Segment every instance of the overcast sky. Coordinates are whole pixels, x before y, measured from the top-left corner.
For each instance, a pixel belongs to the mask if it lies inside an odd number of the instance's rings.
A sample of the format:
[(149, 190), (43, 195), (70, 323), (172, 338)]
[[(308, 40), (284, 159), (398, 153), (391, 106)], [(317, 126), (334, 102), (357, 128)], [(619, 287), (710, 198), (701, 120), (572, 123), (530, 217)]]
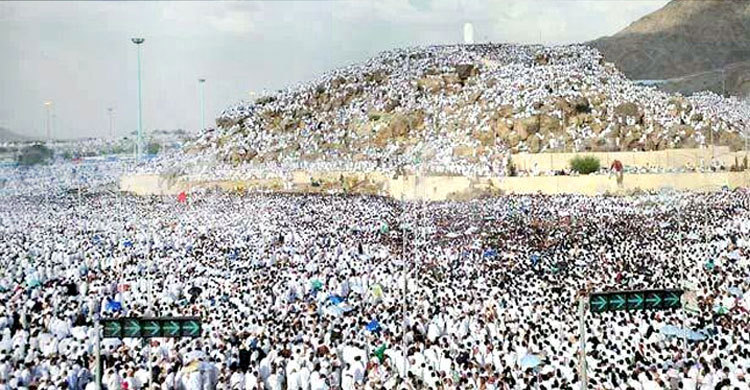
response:
[(636, 19), (663, 6), (668, 0), (494, 0), (358, 0), (318, 1), (190, 2), (0, 2), (0, 125), (20, 134), (41, 136), (45, 134), (45, 101), (53, 101), (54, 120), (53, 133), (57, 137), (107, 136), (109, 125), (107, 107), (114, 107), (116, 134), (123, 135), (137, 128), (137, 70), (136, 49), (129, 39), (135, 35), (146, 38), (142, 49), (144, 129), (198, 129), (200, 124), (198, 78), (205, 77), (206, 121), (210, 124), (222, 109), (249, 96), (249, 92), (283, 87), (313, 78), (330, 69), (366, 59), (380, 51), (395, 47), (462, 42), (465, 22), (473, 23), (475, 41), (558, 44), (586, 41), (617, 32)]

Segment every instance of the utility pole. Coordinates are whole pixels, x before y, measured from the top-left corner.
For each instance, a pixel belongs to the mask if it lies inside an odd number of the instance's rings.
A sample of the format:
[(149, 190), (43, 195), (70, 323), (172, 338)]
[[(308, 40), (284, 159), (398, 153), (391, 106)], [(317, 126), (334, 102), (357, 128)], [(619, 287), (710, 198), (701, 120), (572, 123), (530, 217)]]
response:
[(114, 139), (114, 135), (113, 116), (113, 109), (114, 108), (110, 107), (108, 108), (107, 108), (109, 119), (109, 136), (112, 141)]
[(587, 294), (583, 293), (579, 298), (579, 326), (580, 340), (579, 363), (581, 390), (587, 390), (587, 373), (586, 350), (586, 302)]
[(44, 105), (46, 109), (46, 139), (48, 143), (51, 143), (51, 112), (52, 102), (47, 100), (44, 104)]
[(138, 161), (142, 154), (142, 95), (141, 72), (141, 46), (145, 40), (144, 38), (131, 38), (131, 40), (137, 47), (137, 59), (138, 63), (137, 67), (138, 71), (138, 122), (136, 144), (135, 152), (136, 156), (136, 161)]
[(407, 351), (406, 338), (407, 330), (406, 332), (407, 294), (408, 286), (406, 260), (407, 259), (406, 252), (406, 222), (404, 218), (406, 209), (406, 206), (404, 202), (404, 194), (403, 190), (401, 195), (402, 215), (401, 227), (402, 233), (402, 272), (404, 280), (404, 290), (402, 306), (402, 343), (403, 357), (404, 361), (403, 364), (404, 380), (408, 380), (407, 366), (408, 356)]
[[(404, 380), (408, 382), (408, 358), (406, 338), (407, 331), (406, 330), (407, 320), (406, 322), (407, 308), (408, 274), (408, 270), (406, 264), (407, 259), (406, 252), (406, 228), (405, 223), (406, 209), (406, 205), (404, 201), (405, 189), (402, 189), (401, 199), (402, 211), (402, 264), (403, 270), (402, 270), (404, 281), (404, 290), (402, 310), (402, 335), (403, 365), (403, 372)], [(406, 60), (406, 65), (407, 75), (410, 68), (410, 55), (407, 55)], [(416, 187), (415, 189), (415, 195), (416, 193)]]
[(713, 165), (715, 157), (714, 138), (714, 129), (711, 127), (709, 127), (710, 136), (711, 150), (711, 160), (709, 168), (713, 168)]
[[(682, 280), (680, 288), (687, 289), (687, 279), (686, 277), (687, 267), (684, 261), (684, 232), (682, 231), (683, 219), (681, 202), (677, 204), (678, 226), (678, 230), (680, 237), (680, 255), (681, 277)], [(689, 349), (687, 335), (687, 311), (683, 305), (682, 311), (683, 339), (684, 352), (685, 356), (683, 360), (687, 359), (687, 353)]]
[(198, 80), (199, 84), (199, 88), (200, 110), (200, 114), (201, 118), (200, 129), (201, 131), (205, 129), (205, 104), (204, 85), (206, 80), (204, 78), (200, 78)]
[[(744, 128), (743, 133), (745, 140), (745, 155), (743, 164), (746, 172), (746, 180), (747, 180), (748, 160), (748, 136), (750, 136), (750, 93), (745, 98), (745, 102), (744, 107), (746, 115), (744, 121)], [(745, 185), (747, 186), (747, 181)]]
[(101, 344), (100, 323), (98, 318), (94, 320), (95, 322), (96, 345), (95, 354), (95, 363), (96, 365), (95, 370), (96, 390), (102, 390), (102, 372), (101, 349)]
[(110, 149), (110, 155), (114, 155), (114, 134), (113, 113), (113, 109), (114, 108), (111, 107), (107, 108), (109, 120), (109, 136), (111, 144)]
[[(714, 138), (714, 132), (712, 128), (711, 131), (711, 168), (713, 168), (713, 166), (715, 159), (715, 148), (714, 141), (713, 136)], [(726, 81), (725, 67), (722, 67), (722, 98), (726, 97), (726, 85), (725, 81)]]

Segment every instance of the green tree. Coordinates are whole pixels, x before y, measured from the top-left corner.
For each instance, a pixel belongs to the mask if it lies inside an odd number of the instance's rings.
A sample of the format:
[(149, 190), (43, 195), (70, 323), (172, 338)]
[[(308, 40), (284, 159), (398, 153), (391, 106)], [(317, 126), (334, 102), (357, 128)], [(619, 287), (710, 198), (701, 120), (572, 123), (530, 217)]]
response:
[(161, 146), (159, 143), (155, 142), (150, 142), (147, 146), (147, 153), (153, 155), (158, 154), (161, 148)]
[(18, 155), (17, 160), (20, 165), (30, 165), (43, 164), (47, 162), (52, 159), (53, 155), (53, 151), (44, 145), (42, 144), (33, 144), (25, 147), (20, 151)]

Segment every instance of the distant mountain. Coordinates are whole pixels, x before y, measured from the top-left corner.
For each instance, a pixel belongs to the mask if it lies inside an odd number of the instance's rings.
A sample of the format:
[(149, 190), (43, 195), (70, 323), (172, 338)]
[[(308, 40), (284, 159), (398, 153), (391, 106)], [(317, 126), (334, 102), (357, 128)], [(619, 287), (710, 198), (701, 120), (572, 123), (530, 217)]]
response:
[(32, 138), (17, 134), (5, 128), (0, 127), (0, 142), (19, 141), (27, 141), (32, 140)]
[(666, 91), (687, 93), (707, 89), (719, 93), (725, 90), (729, 94), (743, 96), (750, 94), (750, 27), (750, 0), (673, 0), (660, 9), (641, 18), (613, 36), (600, 38), (587, 44), (600, 50), (607, 61), (612, 62), (628, 77), (635, 80), (648, 80)]

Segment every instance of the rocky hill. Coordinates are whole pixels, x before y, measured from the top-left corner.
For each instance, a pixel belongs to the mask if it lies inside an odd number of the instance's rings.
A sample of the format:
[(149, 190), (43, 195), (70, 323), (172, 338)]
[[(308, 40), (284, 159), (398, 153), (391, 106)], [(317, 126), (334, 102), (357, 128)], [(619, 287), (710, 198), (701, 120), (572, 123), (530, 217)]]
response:
[(695, 147), (708, 144), (709, 140), (738, 149), (743, 146), (741, 131), (746, 107), (736, 100), (705, 93), (685, 98), (634, 84), (595, 50), (584, 46), (452, 45), (387, 51), (364, 63), (332, 71), (313, 81), (228, 108), (217, 118), (217, 128), (204, 133), (185, 148), (188, 154), (208, 156), (229, 164), (322, 164), (326, 167), (365, 169), (393, 168), (425, 161), (432, 170), (452, 172), (481, 169), (500, 170), (510, 154), (520, 152), (654, 150)]
[(601, 51), (607, 61), (613, 62), (625, 75), (636, 80), (664, 80), (658, 84), (670, 91), (678, 91), (686, 93), (707, 89), (720, 93), (725, 90), (731, 95), (746, 96), (750, 94), (750, 14), (750, 0), (673, 0), (662, 8), (636, 21), (623, 30), (610, 37), (604, 37), (588, 43)]

